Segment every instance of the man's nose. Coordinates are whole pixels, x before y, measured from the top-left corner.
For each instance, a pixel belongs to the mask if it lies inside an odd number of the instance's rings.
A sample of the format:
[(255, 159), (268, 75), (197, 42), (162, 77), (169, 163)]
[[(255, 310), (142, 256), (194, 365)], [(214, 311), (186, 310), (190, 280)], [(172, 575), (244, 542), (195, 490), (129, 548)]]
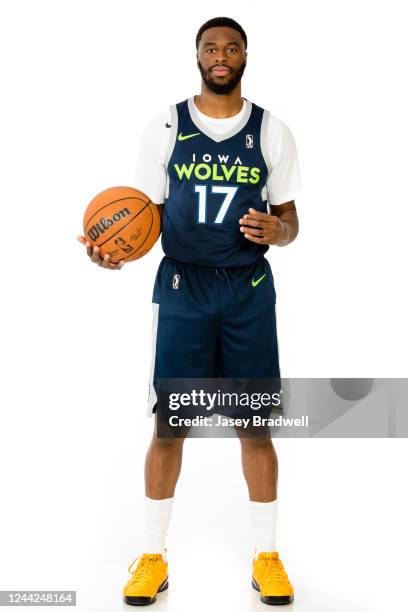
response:
[(218, 51), (216, 55), (217, 55), (216, 60), (219, 63), (225, 60), (225, 53), (222, 51)]

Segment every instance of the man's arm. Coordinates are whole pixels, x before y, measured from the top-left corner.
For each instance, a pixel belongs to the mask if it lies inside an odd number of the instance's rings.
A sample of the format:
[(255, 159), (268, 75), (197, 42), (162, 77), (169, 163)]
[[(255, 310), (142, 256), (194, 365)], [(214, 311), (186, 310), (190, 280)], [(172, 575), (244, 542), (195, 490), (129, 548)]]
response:
[(279, 205), (270, 205), (270, 214), (259, 212), (251, 208), (248, 214), (244, 215), (239, 221), (241, 225), (241, 231), (248, 240), (261, 244), (281, 246), (285, 246), (295, 240), (299, 230), (299, 223), (294, 201), (290, 201)]
[(278, 246), (285, 246), (291, 242), (293, 242), (297, 236), (299, 231), (299, 222), (294, 199), (293, 201), (281, 204), (282, 205), (270, 205), (270, 214), (278, 217), (284, 226), (284, 233), (281, 242), (275, 244)]

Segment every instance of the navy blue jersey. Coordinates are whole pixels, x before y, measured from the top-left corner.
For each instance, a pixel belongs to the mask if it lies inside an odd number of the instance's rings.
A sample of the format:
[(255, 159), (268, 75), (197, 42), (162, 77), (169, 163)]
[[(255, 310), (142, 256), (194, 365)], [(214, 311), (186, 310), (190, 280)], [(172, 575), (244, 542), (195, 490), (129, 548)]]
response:
[(247, 100), (244, 115), (237, 126), (223, 134), (217, 134), (202, 123), (195, 109), (193, 97), (171, 107), (172, 118), (170, 143), (166, 158), (167, 183), (162, 222), (162, 245), (165, 255), (180, 262), (213, 267), (234, 267), (250, 265), (260, 259), (269, 247), (249, 241), (240, 231), (239, 219), (251, 208), (268, 213), (266, 184), (269, 170), (267, 158), (264, 153), (267, 111)]

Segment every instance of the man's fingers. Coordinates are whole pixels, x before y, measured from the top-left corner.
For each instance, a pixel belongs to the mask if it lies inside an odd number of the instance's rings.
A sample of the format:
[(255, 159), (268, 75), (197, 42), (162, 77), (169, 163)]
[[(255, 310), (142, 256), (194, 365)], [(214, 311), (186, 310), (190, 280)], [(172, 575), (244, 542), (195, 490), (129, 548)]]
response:
[(267, 224), (262, 220), (259, 219), (253, 220), (249, 218), (242, 218), (242, 223), (240, 219), (240, 224), (243, 225), (247, 226), (264, 228)]
[(110, 268), (111, 266), (110, 258), (109, 254), (105, 254), (102, 260), (102, 267), (106, 268)]
[(87, 253), (93, 263), (95, 263), (100, 267), (107, 269), (121, 269), (125, 263), (124, 259), (117, 263), (110, 260), (110, 255), (106, 254), (102, 257), (100, 253), (100, 248), (97, 246), (92, 246), (90, 242), (85, 239), (86, 238), (78, 235), (78, 240), (87, 247)]
[(245, 236), (245, 238), (253, 242), (255, 242), (259, 244), (263, 244), (267, 243), (267, 241), (265, 237), (259, 238), (261, 237), (251, 236), (250, 234), (246, 233)]
[(77, 240), (82, 244), (86, 246), (87, 251), (87, 255), (90, 256), (92, 255), (92, 248), (91, 243), (84, 237), (86, 236), (79, 235), (78, 237), (77, 235)]
[(101, 259), (99, 253), (99, 247), (95, 246), (91, 250), (90, 256), (91, 254), (91, 259), (93, 262), (98, 263)]
[(110, 262), (111, 269), (117, 269), (119, 270), (124, 266), (125, 262), (124, 260), (119, 261), (121, 262), (116, 263)]
[(250, 208), (248, 217), (249, 216), (261, 218), (266, 221), (270, 221), (272, 216), (270, 214), (258, 211), (252, 208)]
[(109, 254), (105, 254), (102, 265), (103, 267), (108, 268), (114, 270), (122, 268), (123, 262), (121, 266), (119, 261), (119, 263), (118, 263), (110, 261), (110, 256)]
[(277, 217), (271, 216), (273, 215), (268, 215), (263, 213), (259, 213), (255, 214), (248, 213), (248, 214), (243, 215), (242, 220), (245, 224), (247, 220), (257, 220), (258, 222), (267, 224), (276, 222)]
[(277, 244), (281, 234), (280, 221), (279, 217), (260, 212), (250, 208), (248, 214), (243, 215), (243, 217), (239, 219), (241, 233), (243, 233), (246, 239), (259, 244)]
[(241, 227), (240, 230), (242, 233), (247, 234), (254, 236), (264, 236), (265, 232), (263, 229), (256, 229), (248, 227)]

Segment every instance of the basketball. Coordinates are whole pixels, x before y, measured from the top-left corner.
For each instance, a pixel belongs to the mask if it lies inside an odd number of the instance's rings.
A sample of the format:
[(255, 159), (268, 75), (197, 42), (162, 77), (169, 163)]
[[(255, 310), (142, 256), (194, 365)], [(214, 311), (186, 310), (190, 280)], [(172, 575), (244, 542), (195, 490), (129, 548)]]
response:
[(107, 188), (94, 197), (87, 207), (84, 215), (83, 226), (85, 238), (94, 246), (98, 246), (102, 257), (106, 254), (110, 254), (110, 259), (113, 263), (133, 261), (145, 255), (153, 246), (159, 237), (161, 229), (161, 221), (159, 212), (148, 196), (139, 190), (129, 187), (120, 187)]

